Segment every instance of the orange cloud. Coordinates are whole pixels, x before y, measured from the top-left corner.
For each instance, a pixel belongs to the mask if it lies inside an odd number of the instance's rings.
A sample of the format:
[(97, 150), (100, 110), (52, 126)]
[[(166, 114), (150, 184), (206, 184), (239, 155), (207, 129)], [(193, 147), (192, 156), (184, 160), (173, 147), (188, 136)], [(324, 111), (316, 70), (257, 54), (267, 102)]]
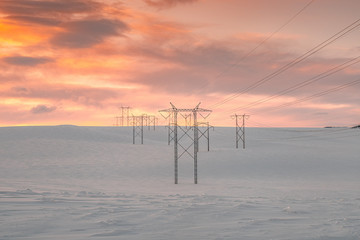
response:
[(103, 69), (105, 71), (111, 71), (114, 69), (118, 70), (125, 69), (130, 66), (130, 62), (125, 58), (120, 57), (110, 58), (98, 57), (100, 58), (67, 58), (59, 59), (58, 63), (60, 67), (64, 67), (65, 69), (84, 70), (89, 72), (87, 73), (92, 73), (94, 69), (97, 71)]
[(8, 46), (12, 46), (21, 47), (38, 43), (43, 42), (50, 38), (51, 34), (43, 29), (33, 27), (16, 25), (2, 22), (0, 22), (0, 40), (2, 45), (6, 47)]
[(167, 8), (172, 7), (178, 4), (191, 3), (198, 1), (199, 0), (142, 0), (150, 6), (158, 8)]

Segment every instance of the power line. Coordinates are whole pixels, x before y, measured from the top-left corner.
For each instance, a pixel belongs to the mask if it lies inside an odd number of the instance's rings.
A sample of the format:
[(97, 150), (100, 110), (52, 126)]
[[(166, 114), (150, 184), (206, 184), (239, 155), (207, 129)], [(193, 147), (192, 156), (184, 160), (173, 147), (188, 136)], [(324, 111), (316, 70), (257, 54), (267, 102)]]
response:
[[(345, 133), (354, 133), (353, 129), (347, 128), (339, 128), (341, 129), (336, 129), (332, 131), (327, 131), (324, 129), (316, 134), (310, 134), (297, 136), (289, 137), (273, 138), (255, 139), (253, 140), (260, 141), (270, 141), (272, 142), (277, 141), (281, 141), (285, 140), (286, 141), (307, 140), (314, 139), (314, 137), (321, 138), (319, 137), (324, 137), (333, 135), (337, 135)], [(352, 134), (350, 135), (342, 135), (334, 137), (336, 138), (341, 138), (345, 137), (358, 136), (359, 134), (354, 135)]]
[(289, 93), (318, 81), (334, 74), (351, 66), (360, 62), (359, 57), (360, 59), (360, 56), (359, 56), (355, 58), (347, 61), (320, 74), (305, 81), (299, 83), (295, 85), (270, 96), (261, 99), (243, 106), (236, 108), (230, 111), (235, 111), (243, 109), (247, 109), (254, 106), (267, 102), (271, 100)]
[(261, 113), (277, 110), (282, 108), (290, 106), (296, 104), (314, 99), (333, 92), (339, 91), (346, 88), (359, 84), (360, 84), (360, 78), (356, 80), (330, 89), (311, 95), (307, 97), (302, 98), (289, 103), (286, 103), (276, 107), (270, 109), (262, 110)]
[(268, 75), (246, 88), (219, 102), (214, 104), (209, 107), (216, 108), (230, 101), (247, 92), (256, 88), (261, 85), (277, 76), (283, 72), (306, 59), (319, 51), (332, 43), (338, 39), (344, 36), (352, 31), (356, 28), (360, 26), (360, 19), (358, 19), (332, 36), (326, 40), (322, 42), (310, 50), (298, 57), (293, 60), (274, 72)]
[(293, 16), (277, 29), (268, 36), (258, 44), (258, 45), (243, 56), (235, 63), (231, 65), (227, 68), (218, 74), (215, 78), (215, 79), (219, 78), (229, 71), (235, 67), (241, 62), (248, 57), (266, 42), (270, 39), (276, 34), (284, 28), (289, 24), (299, 15), (316, 0), (311, 0), (311, 1), (307, 3), (304, 7)]
[(254, 124), (253, 125), (264, 128), (274, 128), (276, 127), (267, 124), (261, 123), (258, 122), (253, 120), (252, 118), (251, 120), (248, 121)]
[[(309, 2), (301, 9), (294, 15), (282, 25), (268, 36), (264, 39), (256, 46), (251, 50), (245, 54), (238, 60), (233, 64), (232, 64), (222, 71), (215, 76), (214, 80), (218, 79), (231, 70), (235, 67), (239, 65), (239, 63), (240, 63), (252, 54), (260, 47), (266, 42), (272, 38), (273, 36), (279, 32), (288, 25), (299, 15), (315, 1), (316, 0), (312, 0)], [(199, 90), (201, 90), (208, 86), (207, 82), (206, 84), (199, 88)]]

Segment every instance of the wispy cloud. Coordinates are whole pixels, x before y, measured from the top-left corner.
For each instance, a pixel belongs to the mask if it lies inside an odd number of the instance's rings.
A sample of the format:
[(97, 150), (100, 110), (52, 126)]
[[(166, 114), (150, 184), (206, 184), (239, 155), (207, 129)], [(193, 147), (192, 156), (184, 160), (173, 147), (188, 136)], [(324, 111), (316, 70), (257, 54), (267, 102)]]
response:
[(43, 83), (39, 84), (33, 83), (32, 85), (25, 87), (20, 85), (12, 87), (10, 90), (6, 90), (6, 92), (0, 92), (1, 95), (6, 96), (10, 98), (20, 98), (26, 101), (30, 101), (33, 99), (40, 100), (46, 102), (59, 102), (63, 101), (72, 102), (73, 104), (91, 107), (95, 107), (99, 108), (103, 107), (106, 102), (112, 99), (116, 99), (123, 91), (107, 88), (95, 88), (78, 85), (79, 86), (74, 86), (63, 84), (47, 84)]
[(56, 106), (52, 106), (40, 105), (35, 106), (37, 107), (33, 107), (30, 111), (32, 112), (30, 113), (36, 114), (40, 114), (49, 113), (54, 111), (58, 108)]

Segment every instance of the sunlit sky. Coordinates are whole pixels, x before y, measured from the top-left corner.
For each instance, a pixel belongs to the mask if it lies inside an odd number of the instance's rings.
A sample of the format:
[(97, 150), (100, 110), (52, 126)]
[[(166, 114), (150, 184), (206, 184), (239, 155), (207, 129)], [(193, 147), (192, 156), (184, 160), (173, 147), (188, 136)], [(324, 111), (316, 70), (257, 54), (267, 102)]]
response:
[(170, 108), (170, 101), (178, 108), (193, 108), (201, 101), (200, 107), (214, 111), (207, 119), (212, 125), (233, 126), (235, 121), (230, 116), (234, 114), (250, 114), (247, 125), (254, 127), (300, 127), (353, 126), (360, 123), (360, 57), (360, 0), (138, 0), (124, 1), (110, 0), (0, 0), (0, 126), (73, 124), (78, 125), (111, 126), (115, 124), (115, 116), (121, 116), (121, 106), (129, 106), (133, 115), (147, 114), (157, 115), (162, 123), (158, 110)]

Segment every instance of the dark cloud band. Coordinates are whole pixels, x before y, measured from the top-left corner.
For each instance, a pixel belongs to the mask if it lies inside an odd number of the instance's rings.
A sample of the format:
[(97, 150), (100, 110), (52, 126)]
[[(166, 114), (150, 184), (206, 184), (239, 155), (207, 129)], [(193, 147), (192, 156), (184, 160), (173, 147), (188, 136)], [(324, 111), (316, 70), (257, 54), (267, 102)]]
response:
[(113, 36), (121, 35), (129, 28), (126, 24), (118, 20), (103, 19), (99, 19), (95, 20), (89, 19), (91, 20), (84, 20), (69, 22), (63, 25), (63, 27), (66, 31), (58, 34), (52, 38), (51, 43), (56, 46), (62, 47), (73, 48), (86, 48), (102, 42), (106, 37)]
[(61, 22), (62, 21), (57, 19), (51, 18), (41, 17), (27, 16), (15, 15), (17, 16), (12, 16), (6, 17), (6, 19), (18, 22), (34, 24), (48, 26), (56, 26), (60, 24)]
[(36, 57), (18, 56), (10, 56), (12, 57), (7, 57), (3, 58), (3, 61), (8, 64), (20, 66), (36, 66), (36, 65), (48, 63), (53, 61), (54, 60), (50, 58), (40, 57)]
[(45, 15), (50, 15), (55, 13), (60, 14), (69, 14), (76, 13), (89, 12), (96, 11), (100, 4), (90, 0), (68, 0), (64, 1), (52, 0), (6, 0), (2, 0), (0, 3), (0, 12), (11, 15), (28, 15), (32, 16)]

